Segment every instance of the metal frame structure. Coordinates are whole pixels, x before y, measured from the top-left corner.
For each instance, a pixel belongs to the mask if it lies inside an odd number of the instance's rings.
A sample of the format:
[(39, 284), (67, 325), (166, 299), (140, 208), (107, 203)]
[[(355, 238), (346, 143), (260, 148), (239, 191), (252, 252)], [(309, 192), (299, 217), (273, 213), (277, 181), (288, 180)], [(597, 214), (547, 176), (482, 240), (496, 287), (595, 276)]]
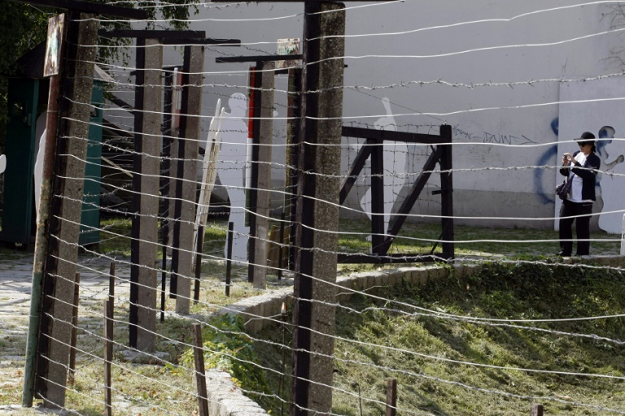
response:
[[(338, 259), (339, 263), (387, 263), (437, 261), (442, 258), (449, 259), (454, 258), (453, 207), (452, 148), (451, 125), (441, 125), (439, 135), (423, 134), (351, 127), (343, 127), (343, 136), (367, 139), (350, 167), (346, 177), (341, 185), (340, 204), (344, 203), (367, 159), (371, 160), (372, 213), (372, 241), (371, 254), (340, 254)], [(435, 245), (429, 255), (401, 254), (389, 254), (389, 249), (430, 177), (437, 162), (440, 166), (441, 190), (436, 192), (441, 194), (442, 253), (434, 256)], [(411, 190), (399, 209), (391, 218), (387, 234), (384, 233), (384, 193), (383, 143), (387, 140), (429, 144), (433, 150), (425, 163), (421, 172), (413, 184)]]

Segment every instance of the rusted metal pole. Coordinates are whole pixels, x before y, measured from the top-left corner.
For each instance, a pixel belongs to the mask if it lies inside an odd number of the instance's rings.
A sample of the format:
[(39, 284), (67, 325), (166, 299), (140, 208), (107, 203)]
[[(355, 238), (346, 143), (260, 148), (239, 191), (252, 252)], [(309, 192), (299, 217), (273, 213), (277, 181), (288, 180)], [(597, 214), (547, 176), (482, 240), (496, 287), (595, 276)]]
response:
[[(61, 75), (57, 74), (50, 77), (47, 112), (46, 117), (46, 136), (43, 161), (43, 169), (37, 220), (37, 227), (34, 253), (30, 311), (29, 320), (29, 329), (27, 338), (25, 372), (22, 400), (22, 406), (31, 408), (33, 403), (38, 334), (41, 320), (42, 284), (49, 236), (47, 232), (50, 207), (51, 193), (57, 134), (57, 125), (59, 109), (59, 102)], [(61, 59), (59, 66), (63, 65)]]

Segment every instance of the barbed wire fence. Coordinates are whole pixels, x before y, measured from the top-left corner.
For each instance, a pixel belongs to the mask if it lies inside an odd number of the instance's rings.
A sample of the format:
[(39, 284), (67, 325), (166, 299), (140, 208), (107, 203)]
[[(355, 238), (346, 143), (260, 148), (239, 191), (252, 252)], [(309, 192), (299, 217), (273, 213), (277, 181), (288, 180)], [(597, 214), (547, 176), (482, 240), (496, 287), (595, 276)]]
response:
[[(575, 322), (609, 320), (621, 322), (623, 314), (563, 318), (484, 318), (407, 303), (372, 289), (347, 289), (337, 283), (337, 256), (371, 256), (376, 232), (386, 236), (410, 186), (425, 174), (432, 175), (415, 207), (404, 215), (416, 224), (439, 223), (450, 214), (440, 214), (445, 189), (440, 177), (463, 175), (465, 181), (497, 181), (498, 174), (519, 172), (551, 172), (559, 168), (555, 156), (541, 165), (516, 156), (530, 149), (554, 148), (560, 141), (526, 143), (475, 142), (459, 127), (450, 126), (454, 161), (475, 150), (501, 149), (512, 158), (512, 166), (462, 164), (423, 169), (423, 162), (437, 152), (432, 143), (384, 142), (382, 174), (365, 164), (350, 197), (338, 203), (340, 181), (350, 179), (346, 172), (366, 143), (362, 138), (339, 136), (340, 142), (323, 142), (311, 126), (337, 136), (336, 127), (435, 135), (450, 118), (563, 105), (564, 101), (468, 106), (463, 109), (418, 111), (404, 104), (404, 114), (360, 113), (340, 106), (316, 116), (301, 112), (316, 104), (315, 98), (296, 101), (301, 90), (297, 68), (277, 69), (273, 60), (277, 43), (254, 39), (207, 42), (206, 33), (166, 41), (168, 33), (152, 39), (147, 31), (116, 33), (137, 39), (130, 49), (135, 62), (126, 65), (97, 61), (98, 38), (116, 34), (93, 31), (92, 40), (71, 45), (88, 52), (76, 59), (88, 69), (70, 78), (91, 78), (93, 65), (102, 68), (110, 77), (100, 79), (107, 97), (101, 106), (84, 97), (62, 96), (64, 102), (78, 107), (79, 116), (62, 109), (61, 124), (78, 126), (58, 138), (57, 166), (78, 166), (56, 171), (56, 180), (78, 189), (52, 194), (34, 397), (42, 397), (46, 406), (60, 408), (72, 414), (203, 414), (192, 352), (196, 346), (189, 324), (200, 324), (205, 329), (203, 348), (209, 366), (227, 370), (236, 378), (239, 371), (280, 378), (282, 388), (271, 392), (262, 383), (239, 386), (249, 398), (273, 409), (291, 409), (298, 415), (322, 409), (330, 414), (362, 414), (362, 406), (370, 412), (386, 409), (379, 382), (391, 376), (435, 393), (445, 386), (470, 391), (474, 397), (486, 397), (503, 411), (529, 409), (529, 402), (557, 403), (594, 414), (625, 413), (623, 402), (613, 396), (569, 397), (558, 392), (519, 392), (507, 383), (509, 373), (524, 373), (526, 377), (600, 379), (606, 391), (615, 391), (623, 380), (618, 368), (603, 372), (571, 371), (569, 366), (542, 368), (437, 353), (428, 346), (380, 345), (363, 336), (350, 338), (334, 329), (334, 317), (396, 315), (417, 325), (439, 321), (463, 323), (486, 331), (503, 329), (552, 335), (554, 344), (563, 339), (590, 339), (615, 348), (623, 346), (619, 335), (586, 333), (575, 328)], [(305, 90), (311, 98), (327, 93), (341, 102), (344, 94), (354, 94), (364, 101), (380, 102), (377, 93), (413, 88), (508, 89), (622, 77), (622, 71), (577, 78), (529, 78), (523, 81), (457, 82), (452, 80), (396, 80), (375, 86), (344, 85), (341, 73), (345, 61), (349, 65), (367, 57), (399, 62), (401, 59), (444, 59), (449, 53), (414, 55), (352, 55), (348, 42), (353, 35), (306, 33), (310, 43), (336, 42), (337, 37), (346, 43), (345, 52), (306, 63), (310, 67), (328, 64), (335, 71), (326, 85), (319, 79), (306, 78)], [(443, 238), (441, 227), (422, 236), (404, 232), (392, 237), (392, 255), (416, 257), (434, 255), (434, 259), (449, 265), (485, 265), (493, 258), (472, 253), (462, 247), (486, 241), (502, 245), (520, 242), (515, 237)], [(249, 321), (269, 321), (281, 334), (245, 333), (245, 323), (214, 316), (236, 300), (288, 289), (288, 312), (247, 311)], [(304, 12), (238, 20), (220, 17), (220, 9), (252, 8), (249, 4), (202, 4), (207, 17), (188, 21), (195, 26), (222, 22), (243, 26), (252, 22), (262, 28), (284, 19), (300, 26), (303, 18), (339, 19), (342, 10), (306, 8)], [(482, 19), (406, 31), (453, 30), (456, 26), (508, 23), (531, 16), (615, 3), (597, 2), (530, 11), (512, 18)], [(622, 265), (602, 266), (500, 257), (502, 263), (622, 274)], [(617, 29), (541, 43), (468, 48), (455, 55), (506, 49), (549, 47), (580, 41), (582, 38), (619, 34)], [(456, 222), (555, 222), (556, 216), (449, 215)], [(346, 368), (375, 368), (377, 380), (364, 379), (349, 385), (338, 373)], [(268, 365), (243, 354), (253, 344), (283, 353)], [(72, 205), (74, 211), (97, 210), (101, 218), (89, 224), (57, 210)], [(440, 414), (443, 410), (405, 406), (400, 397), (394, 408), (399, 414)], [(82, 190), (76, 184), (95, 181), (100, 191), (91, 205), (83, 203)], [(477, 370), (492, 371), (494, 383), (475, 384), (463, 376)], [(336, 301), (335, 293), (346, 292), (367, 300), (364, 308)], [(394, 2), (346, 7), (346, 14), (358, 11), (374, 14)], [(99, 232), (97, 246), (78, 247), (78, 233)], [(381, 356), (409, 359), (421, 364), (404, 368), (391, 367)], [(372, 194), (372, 183), (383, 178), (383, 207), (372, 208), (382, 197)], [(591, 242), (609, 244), (615, 255), (621, 239), (607, 235)], [(458, 250), (453, 256), (440, 256), (433, 248), (452, 243)], [(94, 25), (100, 18), (71, 15), (72, 24)], [(386, 215), (385, 228), (370, 229), (368, 219)], [(80, 165), (97, 167), (101, 174), (85, 179)], [(234, 59), (249, 54), (257, 67), (251, 70)], [(557, 236), (523, 242), (557, 246)], [(330, 163), (329, 172), (316, 172), (311, 163)], [(622, 181), (623, 173), (605, 169), (599, 173)], [(306, 396), (327, 395), (321, 404), (311, 404)], [(370, 40), (402, 33), (360, 34)], [(88, 129), (102, 129), (102, 141), (94, 140)], [(448, 369), (444, 378), (430, 368), (438, 366)], [(348, 348), (371, 353), (366, 361)], [(311, 365), (308, 373), (298, 372), (297, 365)], [(390, 99), (381, 101), (386, 106), (402, 107)], [(99, 157), (87, 158), (88, 149), (96, 149)], [(304, 320), (286, 318), (292, 313), (305, 315)], [(529, 316), (531, 311), (515, 311), (514, 316)], [(208, 392), (208, 407), (218, 400)]]

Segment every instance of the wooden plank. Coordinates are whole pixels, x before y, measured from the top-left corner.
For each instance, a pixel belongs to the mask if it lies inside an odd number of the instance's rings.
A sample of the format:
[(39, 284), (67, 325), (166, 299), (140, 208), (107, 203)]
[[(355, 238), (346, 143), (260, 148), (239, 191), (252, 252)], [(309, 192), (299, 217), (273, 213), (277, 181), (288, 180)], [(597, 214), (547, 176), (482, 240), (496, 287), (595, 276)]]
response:
[(112, 407), (112, 370), (113, 348), (113, 330), (114, 332), (113, 318), (110, 311), (111, 311), (112, 307), (109, 300), (104, 302), (104, 367), (105, 400), (105, 416), (112, 416), (113, 412)]
[(396, 416), (397, 412), (396, 404), (397, 400), (397, 380), (393, 378), (387, 378), (387, 385), (386, 408), (386, 416)]
[(366, 145), (361, 146), (355, 159), (350, 167), (342, 184), (341, 185), (340, 197), (339, 204), (342, 205), (347, 197), (358, 177), (371, 153), (373, 148), (371, 145), (376, 142), (372, 139), (367, 139)]
[(198, 395), (199, 416), (209, 416), (208, 398), (205, 374), (205, 366), (203, 352), (203, 343), (201, 325), (195, 322), (192, 326), (194, 362), (195, 366), (196, 383)]

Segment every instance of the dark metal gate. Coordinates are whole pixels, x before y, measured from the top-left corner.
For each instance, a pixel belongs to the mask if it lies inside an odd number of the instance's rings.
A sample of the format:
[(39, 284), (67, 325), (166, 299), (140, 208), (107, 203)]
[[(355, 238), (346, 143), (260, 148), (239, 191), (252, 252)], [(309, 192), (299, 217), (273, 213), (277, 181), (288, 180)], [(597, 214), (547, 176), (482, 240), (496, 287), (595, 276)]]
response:
[[(453, 199), (452, 156), (452, 142), (451, 125), (440, 125), (440, 135), (423, 134), (351, 127), (343, 127), (342, 132), (343, 137), (362, 138), (366, 140), (350, 167), (346, 177), (341, 185), (340, 204), (344, 203), (363, 168), (367, 159), (371, 158), (372, 215), (371, 226), (372, 243), (371, 254), (339, 254), (338, 262), (343, 263), (380, 263), (423, 262), (454, 258)], [(441, 195), (441, 221), (442, 231), (439, 239), (442, 243), (442, 252), (434, 253), (439, 243), (436, 243), (428, 255), (412, 254), (389, 254), (389, 249), (429, 179), (437, 163), (440, 167), (440, 190), (433, 193)], [(384, 232), (384, 209), (383, 144), (385, 140), (429, 144), (433, 150), (428, 158), (397, 213), (393, 214), (390, 220), (387, 233)]]

